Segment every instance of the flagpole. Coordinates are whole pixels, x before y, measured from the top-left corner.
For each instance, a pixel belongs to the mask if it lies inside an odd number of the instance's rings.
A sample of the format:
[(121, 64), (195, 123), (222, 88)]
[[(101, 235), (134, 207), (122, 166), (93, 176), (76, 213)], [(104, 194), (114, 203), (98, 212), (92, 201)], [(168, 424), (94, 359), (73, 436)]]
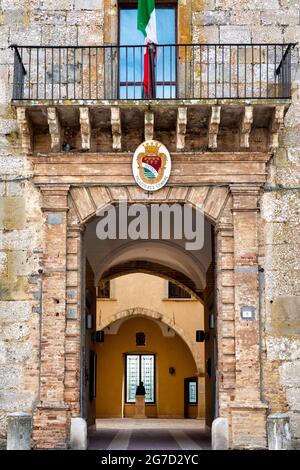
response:
[(155, 71), (156, 61), (156, 45), (152, 43), (149, 45), (150, 53), (150, 75), (151, 85), (151, 89), (150, 91), (151, 95), (150, 97), (154, 99), (156, 98), (156, 75)]
[(156, 70), (157, 51), (156, 47), (157, 43), (156, 20), (155, 7), (155, 0), (138, 0), (137, 29), (142, 32), (145, 38), (144, 61), (144, 83), (143, 96), (147, 99), (153, 99), (156, 95)]

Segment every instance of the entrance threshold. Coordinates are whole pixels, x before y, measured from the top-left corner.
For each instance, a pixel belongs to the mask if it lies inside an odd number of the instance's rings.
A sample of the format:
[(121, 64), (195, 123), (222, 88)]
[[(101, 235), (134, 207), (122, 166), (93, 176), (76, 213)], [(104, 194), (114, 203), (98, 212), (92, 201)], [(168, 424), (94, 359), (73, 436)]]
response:
[(89, 432), (88, 449), (109, 450), (195, 450), (206, 450), (211, 448), (210, 431), (205, 425), (205, 420), (191, 419), (187, 419), (149, 418), (145, 419), (123, 418), (114, 418), (110, 419), (96, 419), (96, 428)]
[(197, 429), (197, 430), (206, 428), (204, 419), (184, 419), (176, 418), (178, 419), (166, 418), (148, 418), (144, 419), (126, 418), (97, 418), (96, 421), (96, 430), (107, 429), (171, 429), (169, 428), (178, 429), (186, 428), (191, 429)]

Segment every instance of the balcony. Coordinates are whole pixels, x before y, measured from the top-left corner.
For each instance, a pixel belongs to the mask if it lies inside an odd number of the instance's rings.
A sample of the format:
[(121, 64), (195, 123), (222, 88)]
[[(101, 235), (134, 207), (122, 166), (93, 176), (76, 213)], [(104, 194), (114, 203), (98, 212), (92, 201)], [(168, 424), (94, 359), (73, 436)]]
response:
[[(231, 150), (246, 148), (261, 150), (276, 147), (276, 133), (290, 102), (291, 94), (291, 72), (293, 44), (173, 44), (160, 46), (150, 53), (148, 66), (152, 74), (151, 92), (147, 94), (144, 87), (144, 46), (77, 46), (73, 47), (13, 46), (14, 52), (13, 102), (17, 109), (20, 126), (24, 133), (34, 131), (37, 137), (32, 140), (31, 151), (45, 151), (40, 138), (48, 129), (50, 133), (50, 146), (53, 151), (59, 151), (67, 140), (67, 149), (79, 149), (96, 151), (115, 150), (128, 150), (143, 138), (159, 138), (163, 141), (167, 139), (169, 150), (200, 150), (204, 148)], [(219, 130), (225, 135), (231, 134), (231, 139), (225, 138), (218, 142)], [(82, 146), (77, 144), (77, 133), (81, 133)], [(101, 147), (99, 134), (106, 134)], [(111, 145), (106, 141), (111, 133)]]

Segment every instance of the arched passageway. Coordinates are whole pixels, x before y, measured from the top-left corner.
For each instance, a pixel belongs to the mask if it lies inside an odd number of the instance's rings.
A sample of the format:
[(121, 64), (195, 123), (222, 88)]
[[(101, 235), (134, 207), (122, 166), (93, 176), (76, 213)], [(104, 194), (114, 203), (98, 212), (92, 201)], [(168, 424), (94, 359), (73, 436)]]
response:
[[(84, 238), (84, 250), (86, 257), (86, 295), (89, 311), (94, 318), (93, 331), (86, 334), (85, 349), (85, 368), (88, 372), (89, 379), (86, 384), (83, 402), (89, 424), (93, 424), (97, 418), (126, 418), (135, 416), (133, 403), (127, 403), (127, 356), (153, 355), (155, 374), (155, 403), (146, 406), (148, 416), (170, 418), (203, 418), (209, 425), (213, 418), (214, 400), (215, 336), (212, 322), (208, 322), (214, 311), (213, 236), (212, 225), (204, 219), (204, 244), (199, 251), (185, 250), (185, 240), (130, 240), (126, 239), (100, 240), (97, 236), (97, 219), (93, 218), (86, 227)], [(187, 389), (196, 383), (196, 407), (188, 403)], [(178, 292), (185, 292), (184, 298), (168, 298), (168, 284), (174, 285)], [(136, 334), (147, 332), (148, 341), (144, 347), (136, 346)], [(174, 390), (174, 404), (170, 407), (166, 390)], [(164, 291), (158, 289), (151, 279), (159, 279)], [(109, 291), (102, 299), (99, 294), (104, 285)], [(115, 286), (122, 284), (123, 291), (114, 292)], [(168, 355), (169, 350), (173, 350), (173, 361)], [(185, 367), (182, 367), (182, 360), (186, 355)], [(162, 309), (169, 310), (167, 315), (163, 313)], [(90, 361), (90, 351), (92, 351), (92, 365)], [(126, 302), (120, 298), (128, 296)]]
[[(184, 341), (175, 331), (159, 320), (154, 320), (145, 315), (136, 314), (118, 321), (118, 328), (113, 329), (114, 323), (111, 330), (105, 329), (105, 341), (97, 344), (95, 350), (98, 358), (97, 365), (96, 418), (135, 417), (135, 392), (140, 380), (144, 382), (146, 390), (146, 404), (145, 409), (147, 417), (176, 418), (184, 418), (185, 414), (184, 391), (184, 379), (194, 377), (195, 391), (197, 387), (197, 368), (192, 352)], [(195, 403), (190, 405), (186, 417), (195, 418), (200, 417), (201, 411), (198, 407), (197, 395), (195, 398)], [(136, 342), (139, 335), (144, 335), (140, 343)]]

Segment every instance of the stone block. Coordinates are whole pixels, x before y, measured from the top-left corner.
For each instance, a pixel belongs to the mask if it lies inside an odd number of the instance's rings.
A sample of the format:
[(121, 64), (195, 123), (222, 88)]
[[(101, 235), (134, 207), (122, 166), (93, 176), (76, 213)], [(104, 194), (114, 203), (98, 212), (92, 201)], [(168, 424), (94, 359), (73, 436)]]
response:
[(30, 264), (28, 261), (28, 256), (26, 251), (17, 250), (19, 251), (14, 251), (10, 253), (9, 252), (8, 261), (8, 275), (11, 276), (24, 276), (30, 274), (31, 270)]
[(26, 276), (18, 277), (7, 277), (0, 279), (0, 299), (8, 301), (15, 300), (28, 299), (28, 282)]
[(292, 243), (299, 244), (300, 242), (300, 235), (299, 224), (292, 224), (265, 222), (265, 245), (273, 245), (288, 244)]
[(300, 40), (300, 30), (299, 26), (289, 26), (285, 28), (284, 33), (284, 40), (286, 43), (293, 42), (291, 43), (299, 42)]
[(103, 28), (101, 28), (97, 25), (89, 26), (84, 25), (82, 26), (78, 26), (78, 45), (86, 45), (87, 43), (87, 37), (89, 38), (88, 40), (88, 44), (98, 46), (102, 44), (103, 42)]
[(223, 11), (203, 11), (202, 22), (202, 24), (207, 26), (216, 25), (224, 25), (229, 24), (229, 12)]
[(41, 33), (42, 29), (40, 25), (30, 25), (30, 27), (22, 25), (12, 25), (10, 29), (10, 43), (13, 44), (23, 45), (32, 44), (41, 44)]
[(300, 332), (300, 321), (299, 316), (300, 300), (300, 296), (282, 296), (272, 301), (271, 307), (271, 323), (270, 328), (273, 333), (281, 336), (288, 335), (298, 335)]
[(7, 450), (31, 450), (31, 435), (32, 421), (31, 414), (27, 413), (20, 412), (16, 412), (8, 415), (7, 426)]
[(300, 281), (299, 277), (295, 276), (295, 270), (287, 270), (283, 267), (281, 270), (275, 271), (267, 270), (265, 279), (266, 287), (266, 299), (269, 301), (273, 301), (275, 295), (278, 296), (293, 296), (299, 294), (300, 285)]
[(10, 342), (6, 342), (5, 345), (6, 345), (5, 350), (5, 361), (7, 362), (20, 363), (33, 357), (33, 353), (32, 344), (30, 341), (25, 341), (19, 342), (17, 346), (14, 341)]
[(21, 367), (16, 365), (10, 364), (1, 364), (0, 367), (0, 389), (15, 387), (19, 385), (21, 379), (22, 371)]
[(289, 8), (288, 11), (282, 10), (273, 11), (269, 10), (261, 12), (261, 19), (262, 25), (288, 26), (295, 25), (299, 24), (299, 10), (295, 8)]
[(5, 196), (6, 192), (6, 183), (4, 182), (0, 182), (0, 197)]
[(18, 130), (18, 125), (16, 120), (14, 119), (1, 119), (0, 122), (0, 134), (8, 135), (14, 132), (17, 132)]
[(51, 44), (60, 45), (77, 45), (77, 26), (70, 26), (62, 28), (58, 26), (48, 25), (44, 25), (42, 29), (42, 45), (47, 45)]
[(7, 254), (3, 252), (0, 252), (0, 274), (5, 276), (7, 273)]
[(14, 175), (14, 177), (17, 177), (17, 175), (23, 175), (25, 164), (25, 158), (21, 157), (14, 156), (8, 155), (3, 155), (0, 159), (0, 174), (3, 175)]
[(250, 2), (247, 0), (239, 0), (238, 2), (235, 0), (216, 0), (216, 7), (222, 9), (234, 9), (257, 10), (257, 11), (269, 9), (271, 10), (275, 9), (275, 10), (280, 8), (279, 0), (253, 0)]
[(193, 16), (193, 24), (196, 24), (193, 28), (193, 32), (192, 36), (193, 42), (197, 43), (218, 43), (219, 41), (219, 30), (218, 26), (212, 25), (214, 26), (202, 26), (201, 23), (201, 19), (202, 15), (199, 13), (194, 13)]
[(275, 195), (274, 193), (268, 193), (264, 194), (261, 204), (262, 216), (266, 221), (276, 222), (280, 222), (299, 223), (299, 196), (294, 192), (289, 192)]
[(289, 162), (296, 165), (296, 166), (300, 166), (300, 148), (288, 148), (287, 151), (287, 158), (288, 162)]
[[(2, 326), (2, 332), (1, 332), (3, 341), (4, 340), (11, 341), (17, 341), (30, 336), (30, 329), (28, 325), (26, 324), (18, 323), (14, 323), (12, 324), (6, 324)], [(0, 374), (0, 380), (1, 378), (1, 372)]]
[(1, 25), (0, 28), (0, 48), (7, 48), (9, 45), (8, 41), (9, 37), (9, 26), (7, 25)]
[(70, 444), (71, 449), (76, 450), (86, 450), (87, 448), (87, 423), (83, 418), (79, 417), (74, 417), (76, 418), (71, 418)]
[(230, 18), (230, 24), (239, 26), (248, 25), (260, 25), (260, 13), (259, 11), (255, 11), (243, 10), (235, 9), (231, 11)]
[(280, 28), (276, 28), (272, 26), (260, 26), (256, 27), (252, 34), (252, 41), (260, 42), (265, 43), (282, 43), (283, 41), (283, 34)]
[(22, 197), (24, 193), (24, 183), (21, 182), (9, 181), (7, 183), (7, 196), (14, 197)]
[(50, 10), (46, 11), (44, 9), (38, 8), (40, 9), (35, 9), (31, 14), (31, 18), (33, 22), (34, 22), (38, 24), (46, 25), (45, 24), (58, 26), (59, 24), (62, 27), (66, 25), (66, 20), (67, 12), (60, 9), (57, 11)]
[(100, 25), (98, 26), (103, 25), (104, 18), (103, 11), (78, 11), (74, 10), (76, 11), (68, 11), (67, 14), (67, 24), (81, 26)]
[(6, 323), (11, 323), (24, 321), (28, 321), (30, 317), (31, 311), (31, 302), (23, 300), (21, 301), (13, 300), (15, 301), (0, 301), (0, 320), (1, 324)]
[(268, 334), (267, 340), (266, 345), (267, 343), (267, 349), (268, 359), (271, 361), (283, 360), (287, 361), (293, 361), (300, 358), (300, 338), (294, 337), (284, 337), (271, 336)]
[(229, 448), (229, 432), (228, 419), (223, 417), (218, 417), (213, 421), (212, 426), (212, 449), (215, 450), (228, 450)]
[(33, 226), (29, 226), (23, 230), (14, 230), (4, 233), (0, 238), (0, 250), (6, 249), (9, 250), (22, 250), (31, 249), (36, 241), (36, 233)]
[(102, 10), (103, 8), (103, 0), (75, 0), (74, 5), (74, 9), (77, 10), (96, 10), (98, 9)]
[(277, 413), (268, 416), (267, 419), (268, 448), (270, 450), (290, 450), (292, 442), (291, 441), (291, 434), (290, 430), (289, 417), (287, 413)]
[(280, 367), (280, 381), (283, 386), (290, 387), (299, 387), (300, 385), (300, 360), (296, 360), (298, 361), (288, 362), (284, 362)]
[(295, 387), (297, 388), (288, 388), (286, 392), (287, 396), (287, 399), (291, 410), (294, 411), (300, 411), (300, 387)]
[(223, 43), (250, 43), (251, 41), (251, 35), (248, 27), (242, 26), (235, 26), (229, 25), (227, 26), (220, 26), (220, 42)]

